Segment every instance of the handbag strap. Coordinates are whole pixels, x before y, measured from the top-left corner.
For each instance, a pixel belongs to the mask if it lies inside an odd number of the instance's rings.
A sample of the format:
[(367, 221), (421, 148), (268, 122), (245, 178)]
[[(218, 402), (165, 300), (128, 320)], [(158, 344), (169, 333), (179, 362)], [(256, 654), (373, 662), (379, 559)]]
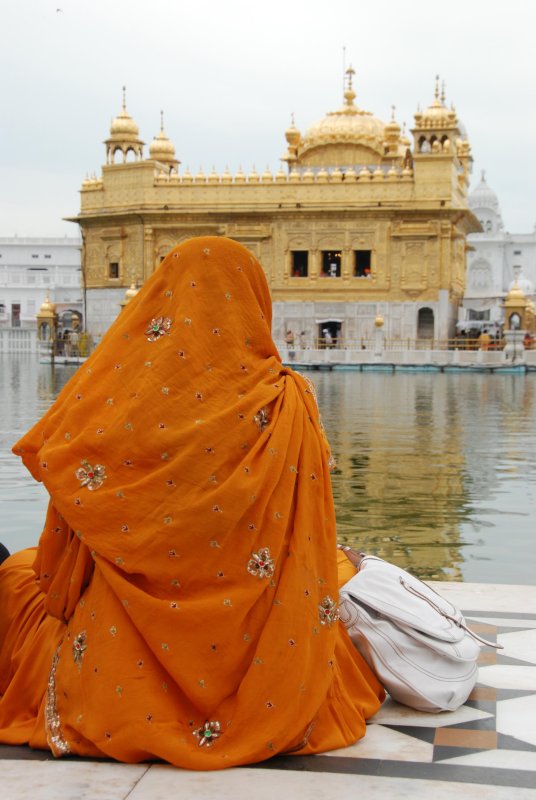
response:
[(462, 629), (477, 641), (487, 646), (497, 649), (504, 649), (504, 646), (500, 644), (491, 642), (473, 632), (465, 623), (463, 619), (459, 619), (449, 614), (436, 605), (432, 600), (417, 589), (406, 582), (403, 576), (399, 576), (400, 583), (407, 591), (425, 601), (439, 614), (450, 621), (458, 627)]

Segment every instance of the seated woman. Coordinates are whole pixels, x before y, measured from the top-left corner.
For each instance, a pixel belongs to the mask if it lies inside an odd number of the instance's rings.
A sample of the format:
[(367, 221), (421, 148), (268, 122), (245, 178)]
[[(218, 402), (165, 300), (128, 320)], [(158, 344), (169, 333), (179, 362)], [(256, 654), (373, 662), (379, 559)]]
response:
[(67, 753), (132, 762), (157, 758), (189, 769), (215, 769), (260, 761), (279, 753), (316, 753), (348, 745), (364, 735), (365, 720), (379, 708), (383, 690), (349, 640), (337, 612), (338, 587), (349, 575), (338, 576), (335, 521), (328, 465), (329, 453), (312, 390), (303, 378), (282, 365), (271, 335), (271, 302), (263, 270), (247, 249), (227, 239), (211, 237), (190, 240), (174, 249), (116, 320), (93, 355), (76, 373), (47, 413), (14, 448), (34, 477), (45, 484), (51, 501), (38, 548), (11, 555), (0, 568), (0, 742), (50, 749), (57, 757)]

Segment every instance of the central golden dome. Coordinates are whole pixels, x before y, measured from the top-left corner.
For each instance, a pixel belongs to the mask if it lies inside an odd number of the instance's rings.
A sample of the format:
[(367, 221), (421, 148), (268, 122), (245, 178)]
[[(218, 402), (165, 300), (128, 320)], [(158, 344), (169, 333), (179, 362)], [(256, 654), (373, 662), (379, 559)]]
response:
[(370, 112), (359, 109), (354, 103), (355, 93), (348, 89), (345, 93), (345, 104), (340, 110), (326, 114), (326, 116), (310, 127), (303, 138), (301, 153), (303, 154), (309, 149), (327, 144), (348, 143), (367, 146), (376, 151), (380, 156), (383, 152), (383, 144), (385, 136), (385, 124)]
[(379, 164), (385, 151), (386, 124), (369, 112), (358, 108), (354, 102), (356, 96), (352, 86), (352, 77), (355, 71), (350, 67), (347, 71), (347, 85), (344, 95), (344, 105), (338, 110), (327, 114), (308, 129), (303, 137), (297, 138), (298, 131), (293, 126), (285, 133), (290, 150), (285, 159), (298, 167), (305, 166), (347, 167)]

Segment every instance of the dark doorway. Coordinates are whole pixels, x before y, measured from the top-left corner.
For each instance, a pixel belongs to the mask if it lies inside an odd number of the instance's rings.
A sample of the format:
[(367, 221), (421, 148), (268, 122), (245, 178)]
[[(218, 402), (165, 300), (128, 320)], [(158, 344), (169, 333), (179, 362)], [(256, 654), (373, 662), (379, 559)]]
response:
[(434, 313), (432, 309), (427, 307), (423, 308), (419, 309), (418, 313), (417, 330), (417, 339), (434, 339)]
[(329, 349), (339, 347), (341, 342), (342, 323), (340, 321), (332, 320), (318, 322), (318, 347), (321, 349)]

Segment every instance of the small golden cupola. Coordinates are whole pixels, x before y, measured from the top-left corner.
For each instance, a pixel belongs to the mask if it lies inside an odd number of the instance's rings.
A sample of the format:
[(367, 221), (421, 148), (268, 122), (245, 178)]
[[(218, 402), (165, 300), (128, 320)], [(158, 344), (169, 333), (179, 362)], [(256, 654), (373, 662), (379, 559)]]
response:
[(454, 107), (448, 108), (445, 104), (445, 93), (444, 82), (440, 95), (439, 86), (439, 76), (436, 76), (434, 98), (432, 104), (423, 111), (418, 110), (415, 115), (415, 126), (413, 130), (417, 153), (454, 153), (455, 146), (462, 137), (459, 127), (459, 122)]
[(122, 109), (118, 116), (113, 119), (111, 124), (109, 137), (105, 141), (106, 148), (107, 164), (115, 164), (116, 152), (121, 152), (123, 156), (122, 162), (126, 164), (129, 153), (133, 153), (135, 161), (140, 161), (143, 157), (143, 147), (144, 143), (139, 137), (139, 130), (138, 126), (134, 120), (128, 113), (126, 107), (126, 87), (123, 87), (123, 100)]
[(161, 111), (161, 121), (159, 134), (154, 138), (149, 147), (150, 159), (158, 162), (166, 167), (170, 173), (177, 170), (180, 163), (175, 156), (175, 148), (172, 142), (165, 133), (164, 128), (163, 111)]
[(534, 287), (530, 280), (526, 279), (522, 274), (522, 268), (519, 266), (514, 266), (514, 279), (510, 285), (504, 304), (505, 326), (506, 330), (519, 329), (526, 330), (528, 327), (527, 310), (530, 316), (529, 304), (530, 300), (528, 296), (534, 294)]
[(50, 299), (48, 292), (43, 303), (42, 303), (36, 316), (38, 335), (38, 340), (42, 342), (53, 341), (56, 337), (57, 328), (58, 322), (58, 317), (55, 305)]
[(301, 133), (295, 125), (294, 114), (291, 114), (291, 123), (289, 127), (285, 132), (285, 137), (288, 145), (286, 153), (281, 158), (281, 160), (287, 162), (290, 171), (298, 158), (298, 151), (301, 140)]
[(391, 108), (392, 112), (391, 119), (385, 127), (385, 155), (397, 158), (405, 152), (401, 138), (401, 128), (395, 117), (395, 108), (394, 104)]

